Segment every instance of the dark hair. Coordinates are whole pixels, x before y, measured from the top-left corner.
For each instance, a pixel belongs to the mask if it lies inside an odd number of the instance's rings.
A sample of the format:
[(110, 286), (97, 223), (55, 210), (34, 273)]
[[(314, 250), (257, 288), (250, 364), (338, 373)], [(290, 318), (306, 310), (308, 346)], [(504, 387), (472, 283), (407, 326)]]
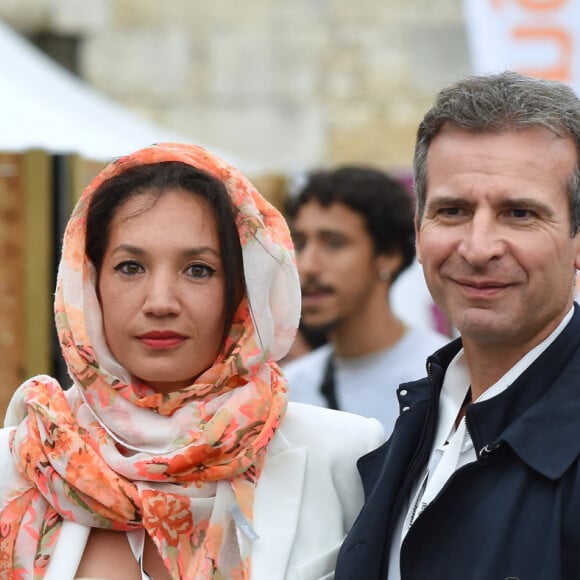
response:
[[(424, 117), (418, 129), (414, 158), (414, 186), (417, 199), (417, 214), (420, 222), (425, 208), (428, 177), (427, 158), (429, 148), (433, 139), (445, 124), (449, 123), (458, 127), (483, 133), (521, 129), (529, 127), (543, 127), (560, 137), (570, 137), (574, 140), (577, 150), (580, 154), (580, 101), (572, 89), (563, 83), (534, 78), (513, 72), (504, 72), (499, 74), (466, 77), (440, 92), (434, 104)], [(570, 178), (567, 192), (569, 199), (571, 231), (574, 235), (580, 227), (580, 155), (576, 167)]]
[(401, 266), (397, 272), (393, 272), (392, 281), (412, 263), (415, 253), (414, 242), (413, 205), (409, 193), (402, 183), (382, 171), (372, 168), (352, 166), (345, 166), (332, 170), (314, 171), (307, 176), (307, 181), (298, 194), (287, 199), (285, 210), (290, 220), (294, 219), (303, 205), (312, 200), (326, 207), (334, 203), (341, 203), (363, 216), (369, 234), (372, 240), (376, 254), (387, 254), (400, 253), (402, 258)]
[(209, 174), (182, 162), (162, 162), (135, 166), (107, 180), (94, 192), (88, 209), (86, 231), (86, 254), (99, 275), (110, 235), (110, 227), (115, 214), (119, 207), (132, 197), (146, 193), (159, 198), (169, 189), (180, 189), (202, 198), (213, 211), (218, 227), (222, 261), (225, 273), (224, 324), (222, 339), (222, 347), (229, 332), (239, 300), (240, 290), (244, 283), (241, 247), (239, 236), (235, 221), (236, 209), (233, 205), (223, 183)]

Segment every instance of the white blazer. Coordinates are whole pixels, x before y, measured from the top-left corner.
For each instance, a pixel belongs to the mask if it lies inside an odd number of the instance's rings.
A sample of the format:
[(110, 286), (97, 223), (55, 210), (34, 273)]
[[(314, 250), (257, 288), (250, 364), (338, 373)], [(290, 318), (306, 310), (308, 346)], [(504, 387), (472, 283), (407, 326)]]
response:
[[(252, 543), (252, 580), (328, 580), (333, 578), (336, 559), (341, 544), (363, 504), (363, 491), (356, 465), (357, 458), (382, 444), (385, 432), (378, 421), (347, 413), (291, 402), (285, 418), (269, 446), (264, 467), (256, 489), (254, 508), (254, 529), (259, 538)], [(73, 580), (90, 532), (89, 527), (65, 520), (44, 580)], [(13, 487), (18, 478), (8, 452), (7, 437), (12, 428), (0, 429), (0, 505), (6, 496), (5, 482), (11, 481)]]

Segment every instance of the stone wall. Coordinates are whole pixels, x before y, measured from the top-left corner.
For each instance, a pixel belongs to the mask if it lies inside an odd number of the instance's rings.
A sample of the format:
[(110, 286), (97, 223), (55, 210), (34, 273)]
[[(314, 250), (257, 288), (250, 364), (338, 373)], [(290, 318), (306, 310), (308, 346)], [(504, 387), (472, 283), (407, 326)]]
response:
[(323, 164), (362, 162), (406, 171), (410, 166), (415, 129), (439, 88), (470, 71), (460, 0), (212, 0), (0, 0), (0, 17), (22, 32), (46, 31), (80, 36), (80, 72), (89, 83), (124, 105), (203, 144), (231, 152), (270, 171), (290, 173)]

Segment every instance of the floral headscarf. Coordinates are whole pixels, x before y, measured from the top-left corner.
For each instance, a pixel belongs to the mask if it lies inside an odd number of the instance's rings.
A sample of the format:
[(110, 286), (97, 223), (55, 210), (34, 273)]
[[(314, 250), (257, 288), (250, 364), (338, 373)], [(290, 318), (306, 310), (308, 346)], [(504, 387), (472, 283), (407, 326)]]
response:
[[(242, 173), (200, 147), (180, 144), (160, 144), (123, 157), (108, 165), (86, 188), (66, 228), (56, 291), (55, 314), (60, 343), (74, 386), (66, 392), (49, 376), (36, 376), (19, 387), (7, 412), (6, 425), (17, 425), (10, 438), (11, 455), (28, 486), (18, 485), (1, 506), (0, 578), (43, 578), (64, 518), (89, 526), (122, 531), (144, 528), (152, 538), (173, 578), (250, 578), (253, 498), (267, 447), (283, 417), (287, 402), (286, 384), (275, 362), (288, 351), (299, 319), (300, 290), (289, 231), (280, 213), (261, 197)], [(236, 312), (222, 355), (189, 387), (170, 394), (159, 394), (143, 385), (135, 384), (109, 351), (103, 332), (102, 315), (95, 288), (96, 271), (85, 255), (86, 215), (92, 196), (103, 182), (133, 166), (177, 160), (207, 172), (223, 182), (237, 211), (236, 223), (241, 241), (246, 292)]]

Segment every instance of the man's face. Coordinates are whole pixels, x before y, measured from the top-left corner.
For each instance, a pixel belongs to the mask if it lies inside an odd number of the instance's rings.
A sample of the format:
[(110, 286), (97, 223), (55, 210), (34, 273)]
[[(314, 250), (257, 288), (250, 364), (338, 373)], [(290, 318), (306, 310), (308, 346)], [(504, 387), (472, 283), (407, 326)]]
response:
[(304, 323), (311, 327), (332, 330), (342, 323), (360, 314), (368, 304), (370, 295), (379, 290), (387, 301), (386, 291), (378, 276), (380, 258), (375, 255), (372, 239), (367, 231), (363, 216), (338, 201), (326, 207), (311, 199), (300, 208), (292, 224), (293, 235), (302, 289), (302, 314)]
[(571, 237), (570, 213), (566, 187), (578, 159), (573, 140), (559, 138), (547, 130), (539, 127), (495, 133), (475, 133), (447, 125), (433, 141), (428, 154), (428, 183), (425, 211), (417, 231), (417, 256), (423, 267), (427, 283), (434, 299), (461, 333), (466, 349), (469, 344), (481, 347), (491, 344), (524, 353), (544, 339), (559, 323), (572, 304), (575, 267), (579, 266), (579, 236)]

